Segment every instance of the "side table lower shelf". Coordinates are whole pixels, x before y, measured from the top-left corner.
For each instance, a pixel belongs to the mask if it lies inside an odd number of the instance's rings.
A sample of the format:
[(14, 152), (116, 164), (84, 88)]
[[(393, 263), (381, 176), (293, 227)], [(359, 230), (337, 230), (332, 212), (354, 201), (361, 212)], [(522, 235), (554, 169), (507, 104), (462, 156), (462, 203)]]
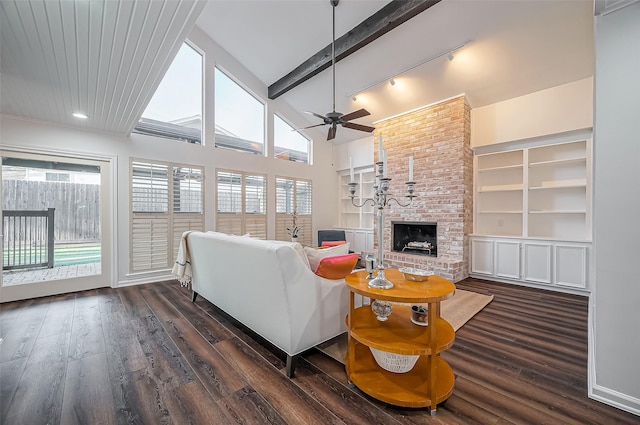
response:
[(439, 403), (445, 400), (452, 394), (455, 380), (452, 369), (446, 361), (438, 356), (421, 356), (411, 371), (400, 374), (386, 371), (378, 366), (370, 351), (369, 347), (361, 343), (355, 343), (355, 356), (358, 360), (353, 366), (349, 361), (349, 352), (346, 357), (346, 368), (348, 377), (360, 390), (384, 402), (398, 406), (409, 407), (427, 407), (433, 404), (428, 392), (427, 384), (429, 380), (424, 378), (428, 375), (428, 366), (429, 358), (436, 362), (435, 391), (435, 404)]

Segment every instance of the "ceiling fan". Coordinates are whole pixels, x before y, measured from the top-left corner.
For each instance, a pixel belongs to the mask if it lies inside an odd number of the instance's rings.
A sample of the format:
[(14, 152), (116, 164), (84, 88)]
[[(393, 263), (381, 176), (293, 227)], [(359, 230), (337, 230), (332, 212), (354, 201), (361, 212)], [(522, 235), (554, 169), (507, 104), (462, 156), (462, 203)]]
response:
[(313, 125), (308, 127), (304, 127), (303, 129), (327, 125), (330, 125), (328, 132), (327, 140), (331, 140), (335, 138), (338, 125), (348, 128), (361, 131), (370, 132), (375, 131), (374, 127), (353, 123), (349, 121), (360, 118), (371, 114), (365, 109), (361, 109), (347, 114), (343, 114), (335, 110), (335, 51), (335, 9), (339, 2), (339, 0), (329, 0), (333, 8), (333, 28), (332, 51), (332, 67), (333, 89), (333, 110), (325, 115), (322, 115), (314, 112), (306, 111), (305, 112), (323, 120), (322, 124)]

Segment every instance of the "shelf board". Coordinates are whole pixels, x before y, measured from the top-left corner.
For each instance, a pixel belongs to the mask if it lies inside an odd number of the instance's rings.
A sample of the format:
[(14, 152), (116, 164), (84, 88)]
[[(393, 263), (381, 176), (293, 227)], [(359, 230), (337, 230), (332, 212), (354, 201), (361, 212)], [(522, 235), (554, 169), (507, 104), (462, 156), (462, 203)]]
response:
[(505, 170), (522, 168), (524, 164), (518, 164), (514, 165), (511, 165), (494, 167), (490, 167), (478, 169), (478, 172), (483, 173), (481, 172), (496, 171)]
[(554, 160), (542, 161), (529, 163), (529, 167), (547, 166), (554, 165), (562, 165), (576, 163), (581, 163), (586, 162), (586, 157), (576, 157), (574, 158), (560, 159)]
[(582, 182), (570, 182), (564, 183), (560, 182), (556, 184), (550, 184), (539, 186), (533, 186), (529, 187), (529, 190), (546, 190), (555, 189), (578, 188), (586, 188), (586, 181)]
[(519, 191), (523, 190), (523, 184), (514, 184), (512, 185), (503, 185), (485, 186), (481, 186), (478, 191), (479, 193), (496, 192)]
[(528, 212), (531, 214), (586, 214), (586, 210), (532, 210)]
[[(406, 373), (397, 373), (389, 372), (379, 367), (367, 346), (363, 344), (355, 344), (355, 353), (356, 361), (354, 365), (349, 364), (349, 352), (347, 356), (347, 369), (350, 381), (364, 392), (382, 401), (393, 405), (407, 407), (424, 407), (431, 406), (431, 398), (428, 394), (428, 379), (424, 378), (429, 376), (428, 367), (428, 356), (423, 356), (419, 358), (412, 370)], [(446, 361), (439, 356), (434, 359), (436, 363), (435, 384), (435, 404), (441, 403), (452, 395), (455, 379), (452, 369)]]
[(480, 211), (477, 213), (482, 214), (522, 214), (524, 210), (489, 210), (485, 211)]
[[(385, 322), (379, 322), (369, 305), (357, 308), (353, 313), (351, 336), (360, 342), (368, 346), (385, 351), (408, 355), (420, 355), (431, 354), (431, 349), (429, 345), (428, 331), (429, 327), (425, 327), (413, 324), (410, 320), (410, 307), (393, 303), (392, 313)], [(455, 337), (455, 333), (451, 325), (443, 319), (439, 319), (436, 326), (437, 342), (437, 353), (452, 347)]]

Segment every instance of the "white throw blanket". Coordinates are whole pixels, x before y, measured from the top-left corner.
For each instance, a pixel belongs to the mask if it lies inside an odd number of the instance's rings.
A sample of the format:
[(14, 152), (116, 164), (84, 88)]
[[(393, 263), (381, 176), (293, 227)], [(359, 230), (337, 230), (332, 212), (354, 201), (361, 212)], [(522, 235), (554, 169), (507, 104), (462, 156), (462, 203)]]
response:
[(192, 231), (185, 231), (182, 235), (176, 260), (173, 267), (172, 272), (183, 287), (190, 287), (192, 276), (192, 271), (189, 252), (187, 244), (187, 236)]

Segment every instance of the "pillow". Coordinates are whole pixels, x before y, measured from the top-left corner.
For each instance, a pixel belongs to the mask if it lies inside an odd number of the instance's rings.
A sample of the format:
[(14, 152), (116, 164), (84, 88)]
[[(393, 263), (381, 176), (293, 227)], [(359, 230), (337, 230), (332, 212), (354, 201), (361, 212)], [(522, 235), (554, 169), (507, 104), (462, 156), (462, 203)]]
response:
[(291, 244), (293, 248), (306, 266), (310, 267), (309, 261), (307, 256), (301, 244), (297, 242)]
[(355, 253), (353, 254), (339, 255), (326, 257), (322, 259), (315, 270), (315, 274), (326, 279), (341, 279), (352, 273), (353, 270), (359, 258), (359, 254)]
[(334, 247), (321, 248), (305, 247), (304, 248), (305, 253), (308, 259), (310, 268), (313, 271), (315, 271), (322, 258), (339, 255), (344, 255), (349, 253), (349, 243), (345, 243)]
[(340, 245), (346, 243), (346, 241), (324, 241), (321, 243), (321, 247), (331, 247)]

